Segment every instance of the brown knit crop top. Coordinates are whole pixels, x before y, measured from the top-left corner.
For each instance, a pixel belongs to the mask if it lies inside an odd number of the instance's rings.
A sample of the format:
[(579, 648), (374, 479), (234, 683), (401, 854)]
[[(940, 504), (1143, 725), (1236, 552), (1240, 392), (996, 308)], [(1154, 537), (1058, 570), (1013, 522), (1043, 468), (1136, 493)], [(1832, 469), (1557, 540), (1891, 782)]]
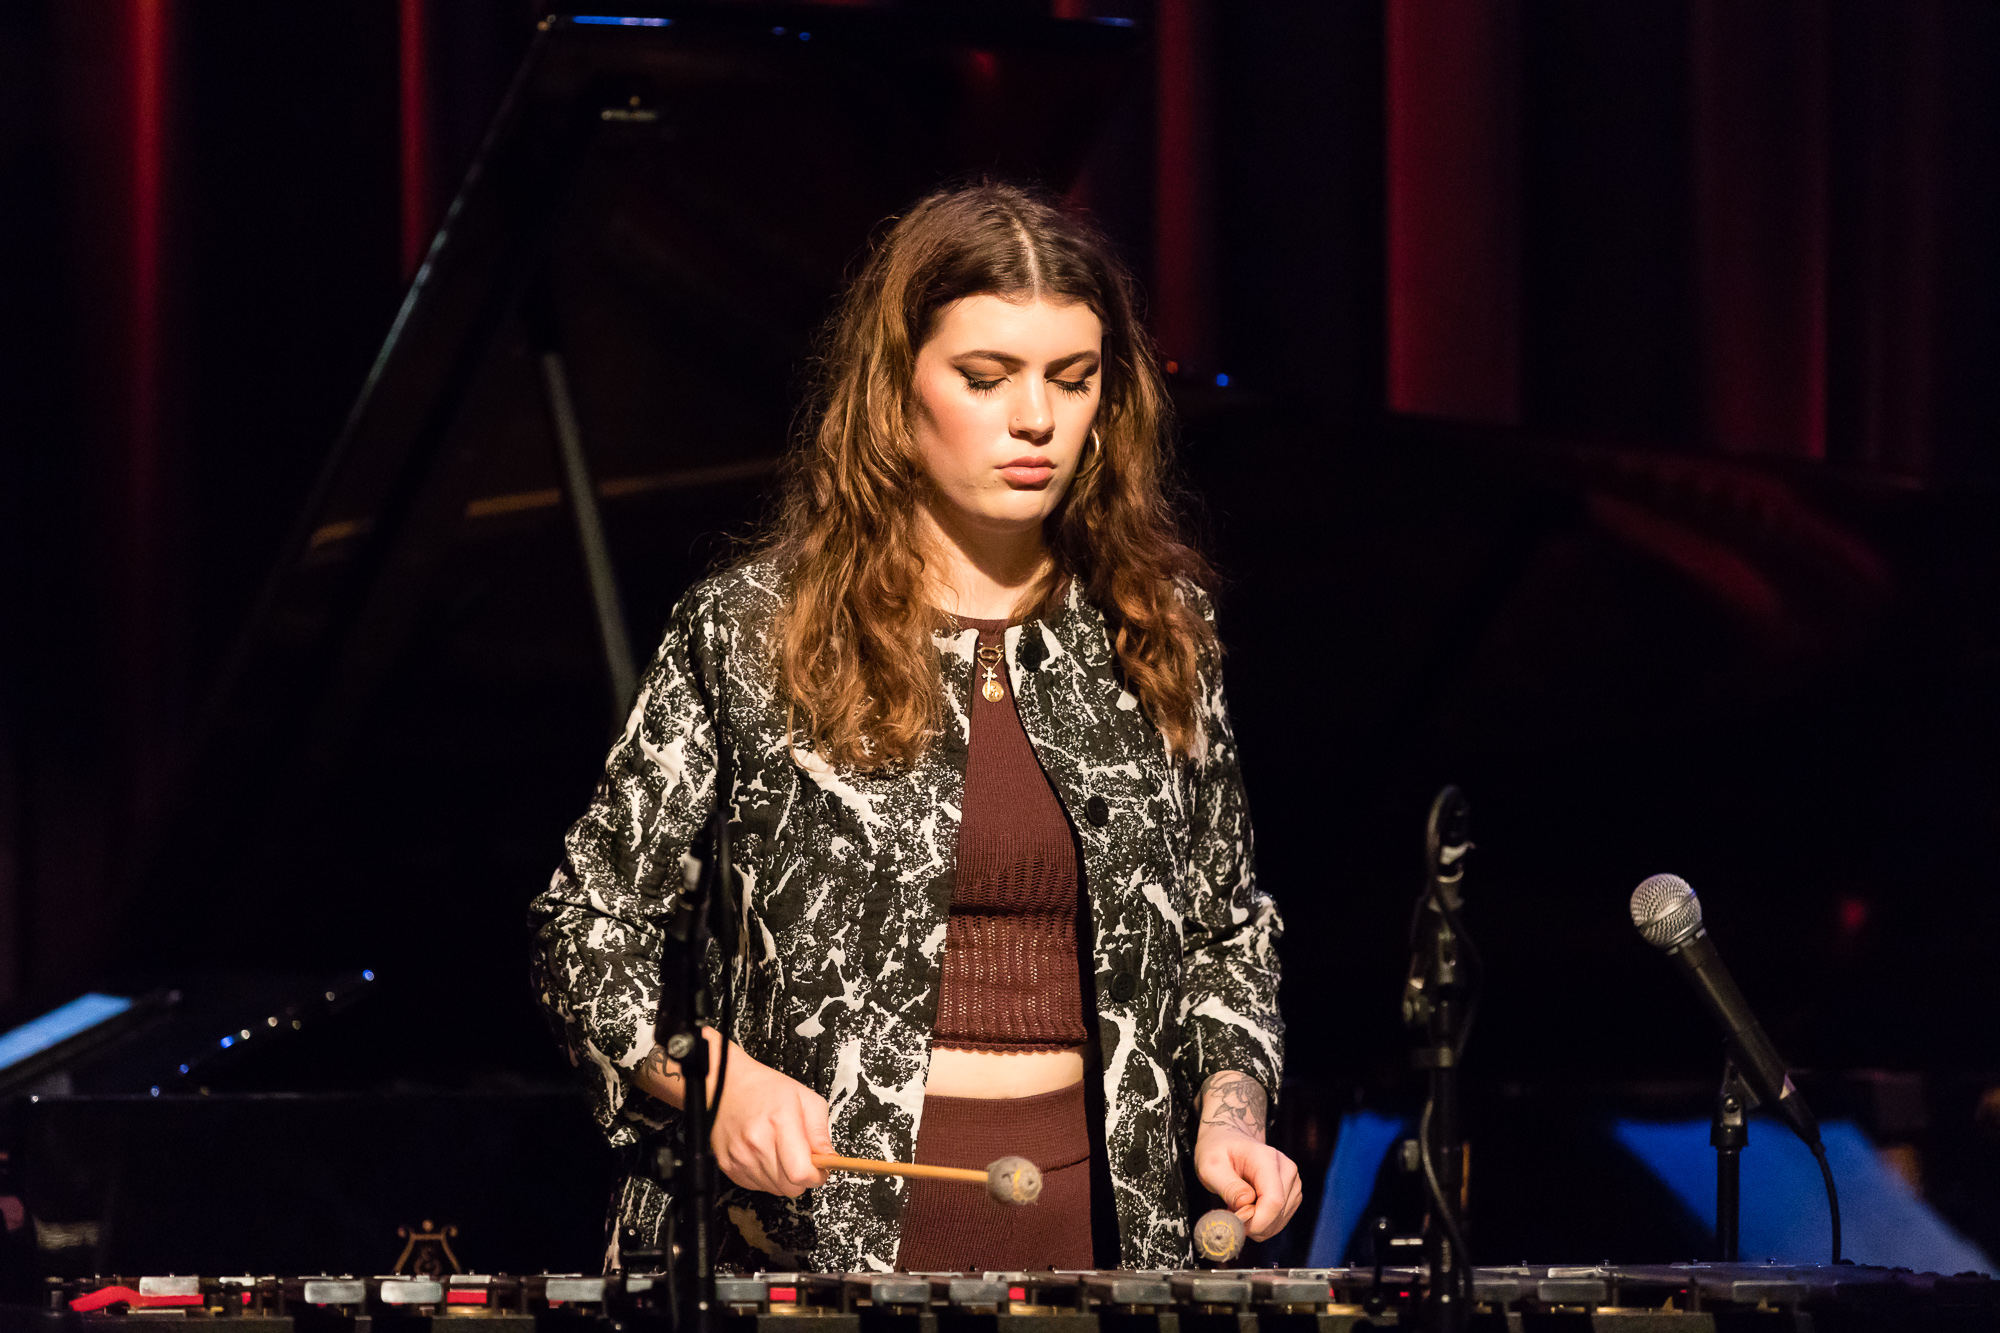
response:
[[(953, 901), (947, 923), (941, 991), (933, 1036), (934, 1046), (973, 1051), (1010, 1052), (1066, 1050), (1085, 1043), (1078, 941), (1079, 880), (1075, 841), (1063, 807), (1042, 770), (1017, 714), (1004, 657), (991, 666), (1003, 696), (996, 701), (986, 698), (987, 665), (976, 663), (970, 710), (970, 735)], [(996, 659), (1007, 622), (959, 618), (959, 624), (977, 629), (984, 658)]]

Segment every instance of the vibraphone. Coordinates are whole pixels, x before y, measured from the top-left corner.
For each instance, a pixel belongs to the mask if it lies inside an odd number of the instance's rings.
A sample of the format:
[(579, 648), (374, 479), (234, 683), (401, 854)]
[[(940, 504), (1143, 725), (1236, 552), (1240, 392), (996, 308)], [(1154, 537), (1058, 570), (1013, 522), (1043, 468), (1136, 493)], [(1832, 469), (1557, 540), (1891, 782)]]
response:
[[(1348, 1329), (1413, 1325), (1422, 1293), (1420, 1270), (1347, 1268), (1332, 1269), (903, 1274), (770, 1273), (717, 1278), (717, 1295), (734, 1333), (846, 1333), (1347, 1333)], [(463, 1333), (665, 1333), (669, 1307), (666, 1279), (651, 1275), (580, 1275), (422, 1277), (159, 1277), (50, 1280), (45, 1305), (0, 1307), (4, 1333), (116, 1333), (122, 1320), (164, 1316), (229, 1327), (231, 1333), (439, 1333), (438, 1323), (464, 1320)], [(1705, 1333), (1757, 1329), (1835, 1333), (1849, 1329), (2000, 1329), (2000, 1284), (1981, 1274), (1946, 1276), (1870, 1266), (1697, 1265), (1481, 1268), (1475, 1273), (1475, 1329), (1585, 1328), (1623, 1333)]]

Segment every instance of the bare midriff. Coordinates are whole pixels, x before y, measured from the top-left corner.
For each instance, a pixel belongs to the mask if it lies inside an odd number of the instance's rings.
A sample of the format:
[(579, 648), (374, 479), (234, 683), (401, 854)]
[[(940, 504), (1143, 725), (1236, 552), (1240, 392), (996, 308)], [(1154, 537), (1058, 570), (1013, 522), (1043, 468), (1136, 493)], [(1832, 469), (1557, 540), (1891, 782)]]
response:
[(981, 1098), (1008, 1098), (1038, 1095), (1067, 1087), (1083, 1079), (1084, 1063), (1082, 1047), (1067, 1050), (1000, 1053), (933, 1047), (925, 1091), (938, 1096)]

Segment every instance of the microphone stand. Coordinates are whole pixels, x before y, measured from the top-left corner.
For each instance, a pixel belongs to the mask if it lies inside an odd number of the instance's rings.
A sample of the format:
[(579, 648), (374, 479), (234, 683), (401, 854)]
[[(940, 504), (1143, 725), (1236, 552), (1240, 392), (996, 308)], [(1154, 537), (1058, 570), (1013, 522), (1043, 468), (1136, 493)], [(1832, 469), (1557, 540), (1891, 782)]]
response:
[(719, 1105), (727, 1072), (730, 995), (726, 961), (724, 969), (724, 1011), (718, 1023), (706, 965), (714, 904), (727, 900), (731, 868), (727, 799), (732, 789), (726, 757), (719, 757), (711, 829), (713, 856), (698, 877), (694, 894), (681, 894), (667, 925), (661, 960), (660, 1008), (654, 1036), (681, 1068), (684, 1089), (679, 1152), (664, 1143), (655, 1150), (654, 1179), (672, 1187), (671, 1241), (662, 1257), (671, 1286), (668, 1301), (675, 1333), (721, 1333), (721, 1311), (715, 1300), (713, 1224), (719, 1173), (711, 1141), (713, 1110), (707, 1091), (710, 1049), (701, 1028), (714, 1025), (724, 1036), (713, 1105)]
[(1742, 1078), (1732, 1057), (1726, 1057), (1711, 1126), (1711, 1143), (1717, 1151), (1717, 1187), (1716, 1234), (1721, 1263), (1736, 1263), (1739, 1256), (1740, 1154), (1747, 1143), (1747, 1111), (1759, 1103)]
[(1473, 1296), (1472, 1270), (1461, 1218), (1464, 1152), (1460, 1121), (1459, 1068), (1477, 1006), (1478, 956), (1458, 916), (1465, 855), (1471, 850), (1468, 804), (1455, 786), (1447, 786), (1436, 796), (1427, 823), (1425, 884), (1412, 925), (1412, 960), (1402, 999), (1405, 1024), (1423, 1033), (1423, 1043), (1411, 1053), (1414, 1067), (1428, 1072), (1429, 1094), (1418, 1128), (1419, 1155), (1430, 1203), (1423, 1240), (1428, 1271), (1422, 1326), (1431, 1333), (1456, 1333), (1468, 1326)]

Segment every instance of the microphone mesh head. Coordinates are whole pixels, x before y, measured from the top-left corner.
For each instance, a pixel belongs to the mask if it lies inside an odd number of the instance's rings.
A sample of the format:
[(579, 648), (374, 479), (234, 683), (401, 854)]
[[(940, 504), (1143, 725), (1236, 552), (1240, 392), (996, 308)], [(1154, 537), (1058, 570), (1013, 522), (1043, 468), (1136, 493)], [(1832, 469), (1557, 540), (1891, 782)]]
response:
[(1630, 909), (1633, 922), (1648, 942), (1662, 949), (1672, 949), (1691, 937), (1702, 925), (1702, 913), (1698, 898), (1686, 881), (1672, 874), (1659, 874), (1646, 879), (1634, 891), (1630, 900)]

